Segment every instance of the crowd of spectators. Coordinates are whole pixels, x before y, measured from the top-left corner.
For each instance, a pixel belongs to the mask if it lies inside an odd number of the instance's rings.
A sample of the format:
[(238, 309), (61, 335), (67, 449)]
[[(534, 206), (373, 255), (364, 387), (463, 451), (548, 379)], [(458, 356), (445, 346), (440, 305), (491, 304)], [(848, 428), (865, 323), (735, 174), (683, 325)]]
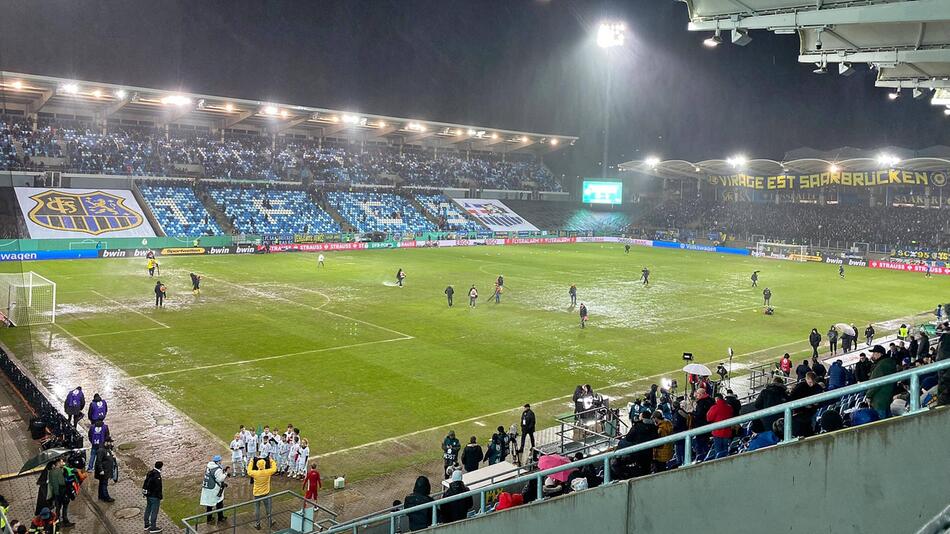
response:
[(755, 236), (760, 240), (798, 244), (813, 244), (837, 242), (844, 248), (858, 242), (888, 245), (892, 247), (909, 246), (942, 249), (949, 244), (946, 235), (948, 225), (941, 211), (913, 207), (828, 205), (801, 203), (758, 203), (712, 202), (695, 200), (668, 200), (659, 204), (653, 209), (644, 210), (631, 225), (635, 228), (646, 228), (691, 230), (723, 234), (729, 238), (747, 240)]
[(24, 118), (3, 117), (0, 121), (0, 170), (34, 169), (43, 166), (33, 161), (36, 157), (55, 158), (55, 168), (74, 172), (131, 175), (176, 176), (189, 175), (220, 179), (277, 181), (311, 177), (316, 180), (334, 183), (391, 184), (444, 187), (449, 186), (560, 191), (560, 185), (549, 170), (530, 155), (465, 152), (417, 147), (374, 146), (364, 149), (338, 144), (288, 138), (275, 140), (268, 136), (230, 134), (223, 138), (213, 138), (207, 133), (169, 131), (144, 127), (109, 127), (106, 132), (100, 127), (77, 121), (42, 121), (35, 127)]

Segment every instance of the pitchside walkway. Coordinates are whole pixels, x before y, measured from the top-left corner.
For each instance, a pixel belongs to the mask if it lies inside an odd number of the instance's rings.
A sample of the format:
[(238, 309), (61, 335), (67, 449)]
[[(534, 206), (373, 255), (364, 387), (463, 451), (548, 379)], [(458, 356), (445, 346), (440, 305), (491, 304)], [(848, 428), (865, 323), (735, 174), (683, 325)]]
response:
[[(0, 492), (10, 503), (8, 517), (27, 523), (31, 520), (34, 514), (38, 489), (37, 483), (38, 475), (15, 477), (9, 476), (18, 472), (26, 460), (36, 455), (40, 450), (39, 443), (31, 439), (28, 429), (28, 423), (33, 413), (7, 379), (0, 373), (0, 475)], [(137, 472), (135, 480), (130, 478), (132, 471), (119, 454), (120, 473), (119, 482), (110, 485), (110, 493), (116, 502), (106, 503), (97, 500), (98, 482), (90, 477), (83, 484), (80, 496), (69, 505), (69, 519), (77, 525), (57, 532), (92, 534), (122, 534), (142, 531), (144, 524), (143, 516), (144, 500), (141, 494), (141, 477)], [(165, 532), (173, 533), (180, 530), (162, 513), (158, 522)]]

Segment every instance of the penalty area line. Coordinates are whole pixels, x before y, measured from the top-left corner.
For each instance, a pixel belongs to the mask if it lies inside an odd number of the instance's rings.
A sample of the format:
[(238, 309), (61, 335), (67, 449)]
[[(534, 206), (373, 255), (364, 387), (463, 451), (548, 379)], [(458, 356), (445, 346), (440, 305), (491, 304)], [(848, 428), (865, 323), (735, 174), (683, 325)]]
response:
[(117, 331), (89, 334), (75, 336), (76, 339), (80, 339), (92, 337), (127, 334), (132, 333), (152, 331), (167, 329), (171, 327), (165, 326), (159, 326), (150, 328), (136, 329)]
[(296, 356), (340, 350), (413, 339), (412, 337), (401, 337), (389, 339), (316, 349), (291, 353), (276, 355), (231, 362), (226, 362), (193, 367), (184, 369), (180, 369), (130, 376), (131, 379), (137, 379), (150, 378), (175, 374), (240, 365), (251, 364), (263, 361), (281, 359)]
[(271, 299), (278, 300), (302, 307), (308, 308), (314, 311), (330, 315), (359, 323), (397, 335), (402, 339), (414, 339), (414, 336), (364, 320), (349, 316), (329, 311), (322, 308), (331, 302), (330, 297), (316, 290), (310, 290), (288, 286), (301, 291), (309, 291), (320, 295), (327, 299), (327, 302), (320, 306), (314, 306), (277, 295), (268, 294), (247, 286), (234, 283), (222, 278), (206, 276), (206, 278), (212, 279), (242, 290), (255, 295), (263, 299)]

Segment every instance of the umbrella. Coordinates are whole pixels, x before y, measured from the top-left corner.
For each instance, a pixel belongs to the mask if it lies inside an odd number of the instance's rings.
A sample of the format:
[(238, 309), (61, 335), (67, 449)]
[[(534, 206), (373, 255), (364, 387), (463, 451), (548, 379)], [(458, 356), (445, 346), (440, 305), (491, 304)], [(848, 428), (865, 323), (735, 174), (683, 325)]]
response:
[[(539, 457), (538, 465), (539, 469), (543, 470), (556, 467), (570, 463), (569, 459), (560, 455), (552, 454)], [(566, 483), (570, 474), (577, 469), (572, 468), (552, 474), (550, 477), (562, 483)]]
[(711, 376), (711, 372), (709, 368), (704, 365), (696, 363), (690, 363), (683, 368), (683, 371), (690, 374), (698, 376)]
[(857, 336), (855, 330), (849, 325), (845, 323), (835, 323), (835, 328), (840, 331), (844, 334), (853, 337)]
[(19, 473), (23, 473), (37, 467), (43, 466), (60, 458), (70, 453), (72, 449), (56, 448), (52, 448), (41, 452), (36, 456), (28, 460), (20, 469)]

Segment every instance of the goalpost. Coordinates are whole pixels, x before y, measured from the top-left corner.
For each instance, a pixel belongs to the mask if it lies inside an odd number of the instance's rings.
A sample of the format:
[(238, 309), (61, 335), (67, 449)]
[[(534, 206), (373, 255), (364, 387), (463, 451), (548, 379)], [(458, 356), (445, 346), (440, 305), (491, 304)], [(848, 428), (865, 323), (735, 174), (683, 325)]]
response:
[(55, 323), (56, 293), (56, 284), (50, 280), (34, 272), (30, 271), (21, 273), (0, 273), (0, 311), (12, 326), (25, 326)]
[(807, 245), (800, 245), (760, 241), (756, 243), (756, 249), (757, 255), (767, 257), (784, 257), (792, 260), (804, 262), (807, 261), (808, 249)]

